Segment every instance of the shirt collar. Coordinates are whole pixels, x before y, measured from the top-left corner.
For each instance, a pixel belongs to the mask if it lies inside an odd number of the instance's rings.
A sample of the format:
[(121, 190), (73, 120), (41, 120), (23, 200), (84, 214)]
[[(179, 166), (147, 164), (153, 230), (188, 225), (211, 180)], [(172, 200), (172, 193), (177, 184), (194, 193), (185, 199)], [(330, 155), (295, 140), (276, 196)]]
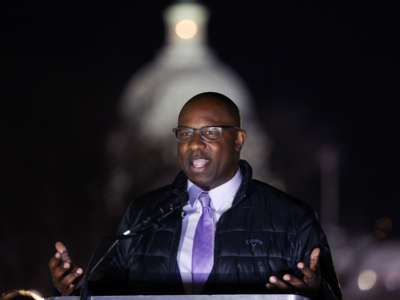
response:
[[(211, 199), (212, 207), (217, 211), (224, 207), (228, 204), (232, 204), (234, 198), (239, 188), (242, 181), (242, 175), (239, 167), (234, 176), (230, 180), (223, 184), (215, 188), (208, 191), (209, 195)], [(187, 190), (189, 194), (189, 201), (191, 206), (193, 206), (199, 195), (203, 190), (196, 185), (188, 179)]]

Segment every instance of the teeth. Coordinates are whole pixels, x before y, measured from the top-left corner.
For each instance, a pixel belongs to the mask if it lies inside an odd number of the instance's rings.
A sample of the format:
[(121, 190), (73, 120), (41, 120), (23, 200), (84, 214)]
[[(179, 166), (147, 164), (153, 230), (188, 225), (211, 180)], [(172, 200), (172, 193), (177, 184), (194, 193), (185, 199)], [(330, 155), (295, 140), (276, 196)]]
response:
[(195, 159), (194, 161), (193, 159), (193, 163), (192, 161), (194, 167), (197, 168), (201, 168), (209, 161), (205, 159)]

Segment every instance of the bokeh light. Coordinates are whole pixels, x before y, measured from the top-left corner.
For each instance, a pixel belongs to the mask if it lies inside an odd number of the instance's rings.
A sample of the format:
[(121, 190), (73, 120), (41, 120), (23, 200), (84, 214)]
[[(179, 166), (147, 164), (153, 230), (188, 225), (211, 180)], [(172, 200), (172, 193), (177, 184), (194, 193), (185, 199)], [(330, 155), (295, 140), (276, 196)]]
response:
[(198, 29), (197, 25), (193, 20), (185, 19), (177, 23), (175, 27), (175, 31), (179, 38), (180, 37), (182, 39), (190, 39), (194, 37), (197, 33)]
[(365, 270), (360, 273), (358, 279), (358, 286), (360, 290), (364, 291), (369, 290), (373, 288), (377, 281), (377, 275), (375, 271), (373, 270)]

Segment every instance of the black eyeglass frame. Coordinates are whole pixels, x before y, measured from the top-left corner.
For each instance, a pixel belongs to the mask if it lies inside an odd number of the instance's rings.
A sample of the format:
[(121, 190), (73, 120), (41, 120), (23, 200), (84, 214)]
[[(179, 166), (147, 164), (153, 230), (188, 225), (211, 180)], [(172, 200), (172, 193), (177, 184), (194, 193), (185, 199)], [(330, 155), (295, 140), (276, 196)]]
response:
[[(199, 131), (200, 137), (203, 140), (207, 142), (216, 142), (220, 140), (222, 136), (222, 130), (225, 129), (232, 129), (241, 130), (241, 128), (236, 126), (230, 125), (208, 125), (199, 128), (195, 128), (183, 126), (180, 126), (172, 129), (172, 131), (175, 135), (177, 141), (183, 143), (187, 143), (193, 140), (194, 134), (195, 131)], [(217, 128), (219, 132), (219, 138), (215, 140), (211, 140), (202, 135), (202, 130), (206, 128)], [(183, 141), (178, 138), (177, 133), (179, 129), (188, 129), (192, 130), (192, 134), (190, 140), (186, 141)]]

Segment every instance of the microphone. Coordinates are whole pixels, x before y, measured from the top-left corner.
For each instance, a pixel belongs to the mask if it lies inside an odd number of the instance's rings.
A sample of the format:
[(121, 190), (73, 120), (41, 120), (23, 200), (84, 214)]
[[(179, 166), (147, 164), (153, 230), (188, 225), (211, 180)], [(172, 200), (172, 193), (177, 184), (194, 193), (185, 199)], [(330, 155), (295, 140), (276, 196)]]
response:
[(180, 209), (187, 203), (184, 201), (182, 201), (182, 197), (179, 197), (175, 202), (162, 206), (158, 207), (158, 212), (148, 217), (143, 220), (131, 230), (126, 231), (121, 235), (115, 237), (119, 239), (124, 239), (131, 238), (135, 236), (139, 233), (143, 232), (157, 225), (164, 219), (179, 209)]
[[(88, 281), (90, 277), (93, 273), (98, 267), (107, 257), (114, 248), (118, 245), (121, 240), (132, 238), (152, 228), (156, 228), (159, 223), (167, 217), (179, 209), (180, 209), (187, 203), (183, 200), (184, 196), (179, 196), (177, 200), (164, 206), (160, 206), (157, 213), (144, 219), (132, 229), (129, 229), (125, 231), (120, 235), (109, 237), (104, 238), (99, 245), (92, 254), (89, 260), (89, 262), (81, 285), (80, 300), (87, 300), (88, 296)], [(102, 256), (97, 261), (95, 258), (103, 247), (102, 247), (106, 240), (111, 238), (112, 242), (111, 244), (106, 250)]]

